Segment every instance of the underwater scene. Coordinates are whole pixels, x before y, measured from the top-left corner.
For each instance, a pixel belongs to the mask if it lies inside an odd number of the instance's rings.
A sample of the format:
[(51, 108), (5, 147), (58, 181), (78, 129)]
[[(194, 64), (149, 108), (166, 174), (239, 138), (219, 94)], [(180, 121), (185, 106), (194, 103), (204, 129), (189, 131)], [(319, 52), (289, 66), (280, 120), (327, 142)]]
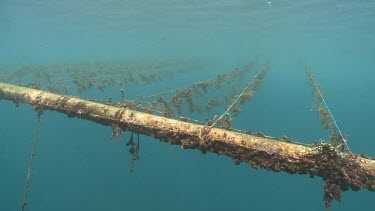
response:
[(286, 0), (235, 0), (231, 1), (189, 0), (115, 0), (49, 1), (1, 0), (0, 8), (0, 211), (26, 210), (31, 211), (73, 211), (130, 210), (137, 211), (154, 210), (173, 211), (276, 210), (283, 211), (352, 210), (371, 211), (375, 209), (375, 142), (372, 137), (375, 123), (375, 1), (359, 0), (314, 0), (308, 1)]

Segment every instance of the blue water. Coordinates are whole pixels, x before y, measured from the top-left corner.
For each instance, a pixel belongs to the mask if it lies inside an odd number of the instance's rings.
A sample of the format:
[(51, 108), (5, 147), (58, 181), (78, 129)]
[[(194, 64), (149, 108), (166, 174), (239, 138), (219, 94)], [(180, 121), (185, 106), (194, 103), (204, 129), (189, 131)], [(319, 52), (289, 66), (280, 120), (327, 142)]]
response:
[[(261, 131), (273, 136), (291, 135), (292, 139), (308, 143), (328, 138), (328, 133), (321, 128), (319, 117), (310, 108), (314, 100), (299, 61), (303, 60), (311, 66), (324, 91), (326, 99), (341, 129), (349, 134), (349, 144), (353, 152), (375, 156), (375, 144), (373, 137), (375, 91), (375, 1), (361, 1), (316, 0), (308, 1), (285, 0), (223, 1), (166, 0), (148, 1), (141, 0), (115, 1), (108, 0), (74, 1), (39, 1), (1, 0), (0, 5), (0, 67), (30, 64), (46, 64), (87, 61), (182, 59), (203, 60), (210, 63), (204, 71), (190, 72), (173, 80), (152, 86), (125, 87), (135, 93), (150, 94), (205, 79), (245, 63), (257, 56), (263, 61), (271, 61), (271, 68), (261, 87), (251, 102), (241, 107), (243, 111), (233, 122), (233, 127)], [(134, 173), (129, 172), (130, 156), (123, 143), (119, 144), (108, 140), (112, 129), (79, 119), (70, 119), (64, 115), (53, 112), (45, 112), (42, 117), (27, 206), (27, 211), (62, 210), (206, 210), (324, 210), (322, 178), (311, 179), (307, 176), (293, 175), (256, 170), (245, 164), (235, 166), (232, 159), (208, 153), (204, 155), (197, 151), (181, 149), (141, 135), (141, 159), (136, 162)], [(31, 107), (25, 104), (16, 109), (12, 102), (0, 101), (0, 211), (19, 210), (23, 194), (33, 136), (37, 119)], [(334, 202), (331, 210), (374, 210), (374, 193), (365, 190), (344, 192), (342, 203)], [(104, 97), (103, 93), (95, 90), (90, 96)], [(205, 116), (194, 116), (203, 120)], [(128, 134), (121, 137), (127, 140)], [(222, 112), (225, 108), (214, 110)]]

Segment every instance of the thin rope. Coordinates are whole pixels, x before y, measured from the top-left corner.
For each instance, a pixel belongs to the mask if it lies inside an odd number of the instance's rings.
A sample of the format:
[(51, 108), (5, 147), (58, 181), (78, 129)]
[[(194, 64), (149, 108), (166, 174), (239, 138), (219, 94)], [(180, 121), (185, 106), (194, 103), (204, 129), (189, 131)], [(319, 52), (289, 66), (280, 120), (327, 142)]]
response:
[(27, 204), (27, 200), (29, 185), (31, 177), (32, 166), (33, 162), (33, 158), (35, 154), (35, 151), (38, 134), (39, 130), (40, 120), (41, 113), (39, 111), (38, 113), (38, 118), (36, 126), (35, 134), (30, 157), (30, 161), (28, 171), (25, 187), (24, 196), (21, 206), (21, 210), (24, 211)]
[(229, 115), (229, 112), (231, 109), (243, 95), (253, 84), (253, 83), (263, 71), (263, 70), (255, 76), (254, 77), (251, 81), (241, 93), (232, 103), (227, 109), (220, 117), (216, 119), (214, 123), (210, 126), (212, 128), (223, 118), (228, 115)]
[[(179, 88), (174, 88), (176, 89), (173, 89), (166, 91), (158, 93), (151, 95), (146, 96), (142, 96), (136, 99), (130, 100), (129, 102), (143, 101), (145, 99), (151, 98), (162, 95), (173, 92), (174, 91)], [(190, 86), (185, 86), (182, 88), (187, 88)]]
[[(182, 87), (176, 88), (169, 90), (154, 94), (146, 96), (144, 96), (128, 101), (130, 102), (143, 101), (144, 99), (151, 98), (162, 95), (176, 91), (176, 89), (182, 89), (189, 88), (195, 85), (193, 84), (189, 85), (186, 85)], [(250, 63), (246, 65), (243, 67), (247, 67), (247, 68), (246, 72), (251, 70), (252, 68), (253, 63)], [(216, 77), (203, 81), (200, 82), (212, 82), (216, 80), (217, 79), (217, 75)], [(221, 75), (226, 75), (234, 71), (235, 70), (231, 70), (231, 71), (224, 73)], [(251, 65), (250, 66), (250, 67), (247, 66)]]
[(313, 79), (312, 81), (322, 100), (321, 103), (322, 105), (322, 102), (327, 109), (339, 134), (343, 143), (349, 152), (351, 153), (351, 152), (347, 143), (347, 139), (345, 139), (331, 111), (326, 102), (324, 97), (315, 81), (315, 80), (310, 72), (311, 71), (306, 70), (307, 73), (311, 79)]

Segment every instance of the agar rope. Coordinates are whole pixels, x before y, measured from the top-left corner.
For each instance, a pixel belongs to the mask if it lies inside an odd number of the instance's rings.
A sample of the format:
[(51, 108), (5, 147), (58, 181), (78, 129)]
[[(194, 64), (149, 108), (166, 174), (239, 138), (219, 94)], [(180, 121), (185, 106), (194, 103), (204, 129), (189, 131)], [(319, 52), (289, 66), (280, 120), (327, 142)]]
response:
[(351, 153), (351, 152), (347, 143), (347, 139), (345, 139), (331, 111), (326, 102), (324, 97), (315, 81), (315, 80), (310, 72), (311, 71), (306, 70), (307, 73), (312, 80), (312, 81), (322, 100), (320, 103), (320, 107), (323, 102), (324, 105), (327, 109), (339, 134), (343, 143), (349, 152)]
[(27, 204), (27, 202), (28, 190), (31, 177), (32, 166), (33, 162), (33, 158), (35, 154), (35, 151), (38, 134), (39, 130), (40, 120), (40, 113), (38, 113), (38, 119), (37, 121), (36, 128), (34, 136), (33, 144), (30, 157), (30, 161), (28, 171), (25, 187), (24, 196), (24, 198), (21, 205), (21, 210), (24, 211)]
[[(154, 97), (162, 95), (176, 91), (176, 89), (178, 89), (179, 88), (175, 88), (167, 91), (165, 91), (151, 95), (139, 97), (139, 98), (131, 100), (129, 101), (132, 102), (143, 101), (143, 99), (151, 98)], [(190, 85), (187, 85), (182, 87), (182, 88), (180, 86), (180, 89), (182, 89), (188, 88), (194, 86), (194, 84)], [(204, 81), (201, 82), (212, 82), (216, 80), (217, 78), (217, 77)], [(248, 67), (246, 71), (250, 71), (252, 68), (252, 66)], [(224, 75), (227, 74), (229, 73), (225, 73)], [(251, 62), (250, 64), (252, 64)], [(230, 72), (232, 72), (231, 70)]]
[(263, 70), (255, 76), (254, 77), (251, 81), (241, 93), (232, 103), (227, 109), (220, 117), (215, 120), (215, 122), (209, 127), (214, 127), (221, 119), (230, 114), (229, 113), (229, 112), (231, 109), (238, 101), (244, 94), (253, 84), (253, 83), (259, 76), (263, 71)]

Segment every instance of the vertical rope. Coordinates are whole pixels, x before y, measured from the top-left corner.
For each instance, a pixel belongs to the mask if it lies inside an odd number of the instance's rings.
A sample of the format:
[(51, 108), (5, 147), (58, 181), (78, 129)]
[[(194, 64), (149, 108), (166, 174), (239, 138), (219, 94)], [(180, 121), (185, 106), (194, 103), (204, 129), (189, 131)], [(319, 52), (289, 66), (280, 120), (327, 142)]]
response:
[(33, 143), (30, 156), (30, 161), (25, 186), (24, 196), (23, 200), (21, 204), (21, 211), (24, 211), (26, 206), (27, 206), (27, 198), (29, 190), (29, 185), (31, 177), (31, 174), (33, 162), (33, 157), (34, 159), (36, 145), (38, 134), (40, 122), (41, 113), (42, 112), (38, 111), (38, 118), (35, 131)]

